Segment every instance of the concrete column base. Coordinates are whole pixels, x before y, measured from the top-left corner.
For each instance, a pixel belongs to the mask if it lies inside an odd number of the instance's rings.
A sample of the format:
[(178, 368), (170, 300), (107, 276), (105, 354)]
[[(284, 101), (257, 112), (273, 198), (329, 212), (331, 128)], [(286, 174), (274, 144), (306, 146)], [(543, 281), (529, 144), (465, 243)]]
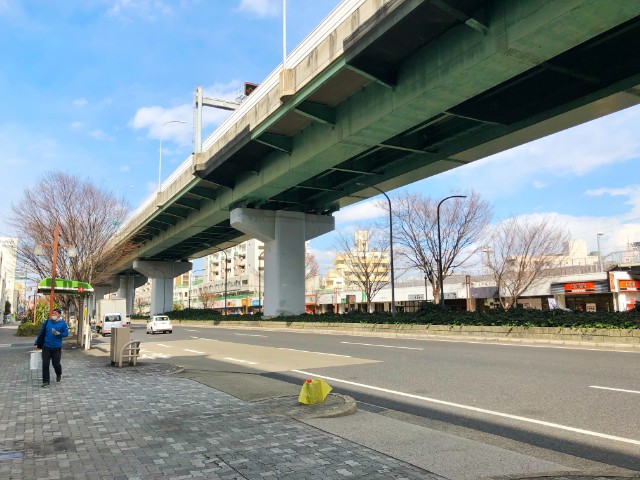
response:
[(145, 276), (151, 279), (151, 302), (150, 315), (156, 315), (172, 311), (173, 309), (173, 282), (174, 278), (192, 269), (192, 262), (153, 261), (135, 260), (133, 264), (133, 268)]
[(265, 270), (264, 279), (264, 315), (268, 318), (283, 315), (299, 315), (305, 312), (305, 241), (331, 231), (336, 227), (334, 217), (307, 214), (298, 212), (258, 210), (243, 208), (231, 210), (230, 219), (232, 227), (265, 243), (264, 258)]

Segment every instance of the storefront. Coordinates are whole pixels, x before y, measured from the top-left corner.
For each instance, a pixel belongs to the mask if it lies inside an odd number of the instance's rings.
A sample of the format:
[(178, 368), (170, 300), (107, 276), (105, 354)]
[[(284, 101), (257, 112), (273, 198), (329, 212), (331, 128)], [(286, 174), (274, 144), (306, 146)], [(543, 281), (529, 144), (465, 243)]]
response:
[(628, 271), (616, 271), (604, 272), (596, 274), (588, 274), (580, 278), (567, 278), (551, 284), (551, 293), (556, 299), (558, 306), (577, 311), (599, 312), (625, 311), (635, 307), (636, 303), (640, 301), (640, 279), (633, 278)]

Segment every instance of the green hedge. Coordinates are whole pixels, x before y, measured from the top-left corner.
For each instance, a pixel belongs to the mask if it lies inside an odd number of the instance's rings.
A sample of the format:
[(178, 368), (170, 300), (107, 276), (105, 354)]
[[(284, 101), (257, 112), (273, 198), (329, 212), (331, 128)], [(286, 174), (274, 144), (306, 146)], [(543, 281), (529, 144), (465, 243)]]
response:
[[(269, 319), (271, 321), (296, 322), (318, 322), (394, 324), (497, 326), (548, 327), (640, 329), (640, 311), (636, 310), (625, 312), (574, 312), (558, 310), (549, 311), (518, 309), (505, 311), (501, 310), (492, 310), (485, 312), (465, 312), (442, 310), (436, 305), (430, 304), (417, 313), (399, 313), (395, 317), (387, 312), (366, 313), (356, 312), (341, 314), (328, 313), (316, 315), (304, 314), (297, 316), (282, 316)], [(212, 321), (220, 322), (241, 320), (243, 321), (262, 320), (262, 315), (222, 315), (215, 309), (188, 309), (166, 313), (170, 318), (178, 322), (183, 320)]]
[(27, 321), (21, 323), (18, 327), (16, 335), (19, 336), (36, 336), (39, 332), (42, 326), (42, 322), (36, 322), (35, 324), (31, 321)]

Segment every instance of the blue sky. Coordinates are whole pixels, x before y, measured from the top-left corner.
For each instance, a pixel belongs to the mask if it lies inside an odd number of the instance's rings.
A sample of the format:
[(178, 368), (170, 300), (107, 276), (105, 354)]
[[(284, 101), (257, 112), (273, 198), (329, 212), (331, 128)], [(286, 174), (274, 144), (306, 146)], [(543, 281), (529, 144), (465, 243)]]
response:
[[(168, 124), (163, 131), (163, 180), (192, 152), (193, 91), (201, 84), (207, 97), (235, 99), (244, 81), (259, 83), (282, 61), (282, 0), (93, 0), (56, 2), (0, 0), (0, 169), (3, 179), (0, 200), (0, 236), (12, 234), (5, 220), (11, 202), (19, 199), (24, 188), (34, 183), (48, 171), (62, 169), (86, 175), (126, 198), (135, 209), (157, 186), (160, 126), (168, 120), (185, 120), (186, 124)], [(590, 249), (596, 250), (596, 232), (606, 232), (601, 241), (603, 254), (624, 249), (627, 241), (640, 241), (640, 108), (635, 107), (406, 187), (437, 199), (472, 187), (494, 205), (495, 222), (512, 215), (542, 215), (555, 218), (569, 228), (574, 238), (586, 240)], [(336, 0), (287, 0), (287, 43), (289, 52), (340, 2)], [(371, 202), (362, 202), (336, 214), (338, 229), (348, 228), (355, 219), (385, 217)], [(324, 270), (331, 258), (332, 233), (310, 242)], [(202, 134), (206, 138), (228, 114), (223, 111), (208, 109)]]

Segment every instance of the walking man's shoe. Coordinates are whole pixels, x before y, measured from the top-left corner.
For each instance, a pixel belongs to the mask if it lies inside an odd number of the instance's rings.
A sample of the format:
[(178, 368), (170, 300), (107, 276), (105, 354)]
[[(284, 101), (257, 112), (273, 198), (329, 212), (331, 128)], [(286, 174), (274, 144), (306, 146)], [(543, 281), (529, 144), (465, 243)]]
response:
[(56, 377), (56, 381), (59, 382), (61, 381), (62, 375), (57, 375)]
[(47, 388), (49, 387), (49, 383), (43, 383), (42, 388)]

